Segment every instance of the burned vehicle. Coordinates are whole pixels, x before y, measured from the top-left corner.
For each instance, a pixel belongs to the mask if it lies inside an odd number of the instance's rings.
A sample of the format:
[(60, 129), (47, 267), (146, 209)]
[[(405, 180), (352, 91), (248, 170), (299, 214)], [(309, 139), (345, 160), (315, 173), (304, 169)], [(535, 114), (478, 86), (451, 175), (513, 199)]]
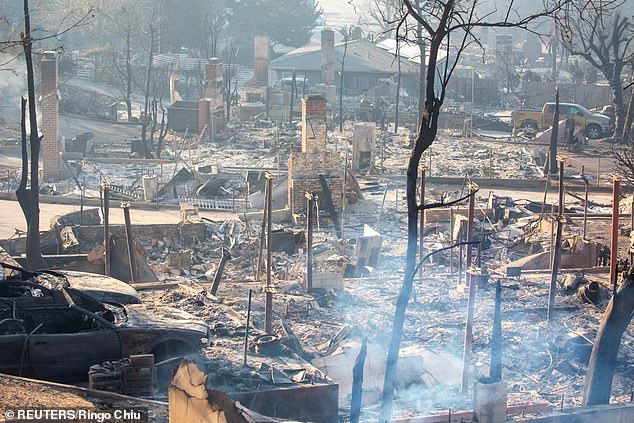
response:
[[(65, 381), (87, 380), (89, 366), (112, 360), (117, 360), (136, 354), (154, 354), (157, 362), (195, 352), (209, 345), (209, 328), (186, 312), (166, 307), (147, 306), (142, 304), (125, 305), (100, 303), (82, 293), (70, 288), (58, 290), (66, 302), (62, 304), (58, 295), (56, 304), (22, 305), (8, 298), (0, 298), (0, 373), (28, 376), (46, 380)], [(72, 298), (81, 298), (82, 306), (78, 305)]]
[[(44, 289), (33, 291), (33, 295), (48, 296), (51, 303), (55, 303), (50, 292), (64, 288), (71, 288), (84, 293), (91, 297), (96, 301), (109, 303), (132, 304), (140, 303), (137, 292), (133, 287), (122, 281), (108, 276), (84, 272), (61, 270), (32, 272), (20, 267), (0, 262), (0, 266), (8, 271), (13, 271), (14, 274), (3, 279), (0, 278), (0, 297), (2, 299), (3, 283), (10, 282), (29, 282), (39, 285)], [(24, 295), (30, 295), (25, 290)], [(9, 289), (5, 285), (4, 290)]]

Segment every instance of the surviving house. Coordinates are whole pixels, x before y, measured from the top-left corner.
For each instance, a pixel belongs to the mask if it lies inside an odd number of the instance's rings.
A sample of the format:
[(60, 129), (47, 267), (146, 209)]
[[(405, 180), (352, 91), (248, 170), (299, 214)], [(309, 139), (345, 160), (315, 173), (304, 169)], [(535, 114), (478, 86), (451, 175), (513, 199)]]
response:
[[(346, 49), (345, 42), (334, 45), (334, 58), (333, 63), (336, 76), (336, 86), (340, 85), (340, 71), (345, 51), (345, 58), (343, 91), (344, 95), (358, 95), (376, 86), (382, 81), (391, 79), (395, 82), (399, 71), (399, 62), (394, 55), (368, 40), (360, 38), (349, 41)], [(323, 45), (305, 47), (294, 50), (272, 61), (270, 67), (276, 81), (291, 76), (293, 71), (306, 75), (306, 79), (314, 83), (325, 83), (322, 76), (322, 47)], [(403, 88), (408, 91), (413, 92), (417, 89), (418, 65), (401, 57), (401, 80)]]

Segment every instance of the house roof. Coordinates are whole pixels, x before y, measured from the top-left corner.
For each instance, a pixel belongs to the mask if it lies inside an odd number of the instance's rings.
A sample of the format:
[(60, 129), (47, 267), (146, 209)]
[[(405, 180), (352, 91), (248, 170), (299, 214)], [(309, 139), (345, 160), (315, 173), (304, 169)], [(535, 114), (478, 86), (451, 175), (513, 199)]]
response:
[[(392, 75), (398, 73), (398, 63), (394, 55), (365, 39), (349, 41), (345, 59), (345, 70), (349, 72), (366, 73), (379, 73)], [(321, 71), (321, 46), (312, 46), (297, 49), (272, 61), (270, 65), (271, 69), (276, 70)], [(406, 74), (416, 74), (418, 70), (416, 65), (401, 58), (401, 73)], [(339, 68), (344, 55), (345, 43), (335, 44), (335, 67)]]

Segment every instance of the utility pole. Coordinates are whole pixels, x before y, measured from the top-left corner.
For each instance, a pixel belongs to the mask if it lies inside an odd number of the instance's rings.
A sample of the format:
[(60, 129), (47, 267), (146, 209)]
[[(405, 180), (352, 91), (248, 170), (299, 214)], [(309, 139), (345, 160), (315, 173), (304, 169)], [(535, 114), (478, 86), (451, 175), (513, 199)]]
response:
[(563, 231), (563, 226), (565, 223), (564, 206), (564, 165), (567, 159), (563, 156), (557, 156), (556, 158), (559, 163), (559, 183), (558, 204), (557, 227), (555, 239), (554, 250), (552, 256), (551, 280), (549, 290), (549, 296), (547, 316), (548, 322), (552, 321), (554, 313), (557, 277), (560, 259), (561, 242)]

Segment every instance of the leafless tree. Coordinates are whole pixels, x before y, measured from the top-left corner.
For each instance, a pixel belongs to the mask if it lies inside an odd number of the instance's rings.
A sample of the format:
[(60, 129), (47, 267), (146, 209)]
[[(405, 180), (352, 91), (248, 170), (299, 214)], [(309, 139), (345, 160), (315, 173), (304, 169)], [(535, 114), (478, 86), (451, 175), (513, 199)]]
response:
[(339, 31), (342, 36), (344, 44), (344, 51), (340, 62), (341, 66), (340, 71), (340, 78), (339, 101), (339, 128), (340, 132), (343, 132), (343, 93), (344, 89), (345, 69), (345, 62), (347, 54), (348, 48), (348, 44), (350, 40), (352, 32), (352, 27), (348, 26), (344, 26), (339, 29)]
[[(434, 1), (426, 1), (418, 11), (413, 0), (402, 0), (407, 12), (402, 16), (397, 26), (397, 33), (406, 38), (409, 32), (408, 21), (410, 17), (422, 26), (429, 49), (428, 62), (426, 71), (425, 102), (418, 135), (407, 166), (407, 195), (408, 223), (406, 264), (404, 280), (397, 301), (391, 338), (388, 352), (381, 411), (380, 422), (389, 422), (391, 418), (397, 364), (403, 331), (404, 317), (413, 286), (413, 279), (415, 274), (418, 238), (418, 227), (417, 223), (419, 208), (416, 189), (419, 163), (422, 155), (433, 143), (437, 134), (440, 111), (446, 95), (446, 88), (462, 54), (469, 45), (479, 42), (473, 32), (475, 28), (486, 27), (508, 28), (513, 27), (525, 28), (536, 19), (556, 14), (568, 1), (562, 0), (547, 1), (538, 10), (531, 14), (523, 16), (518, 13), (514, 0), (510, 1), (506, 9), (500, 11), (487, 9), (484, 1), (477, 0), (463, 1), (456, 0)], [(445, 57), (440, 64), (438, 58), (441, 51), (445, 52)]]
[(627, 63), (634, 58), (634, 28), (629, 17), (620, 9), (624, 1), (612, 1), (574, 0), (564, 19), (557, 20), (563, 47), (568, 50), (570, 54), (583, 57), (594, 67), (601, 72), (608, 81), (612, 90), (616, 121), (615, 140), (621, 141), (625, 134), (625, 116), (626, 112), (623, 94), (622, 72)]
[(226, 109), (226, 115), (227, 123), (230, 119), (231, 115), (231, 106), (236, 103), (238, 92), (238, 79), (239, 67), (237, 63), (239, 53), (239, 49), (235, 48), (231, 43), (225, 48), (224, 57), (225, 62), (224, 66), (223, 87), (223, 97)]

